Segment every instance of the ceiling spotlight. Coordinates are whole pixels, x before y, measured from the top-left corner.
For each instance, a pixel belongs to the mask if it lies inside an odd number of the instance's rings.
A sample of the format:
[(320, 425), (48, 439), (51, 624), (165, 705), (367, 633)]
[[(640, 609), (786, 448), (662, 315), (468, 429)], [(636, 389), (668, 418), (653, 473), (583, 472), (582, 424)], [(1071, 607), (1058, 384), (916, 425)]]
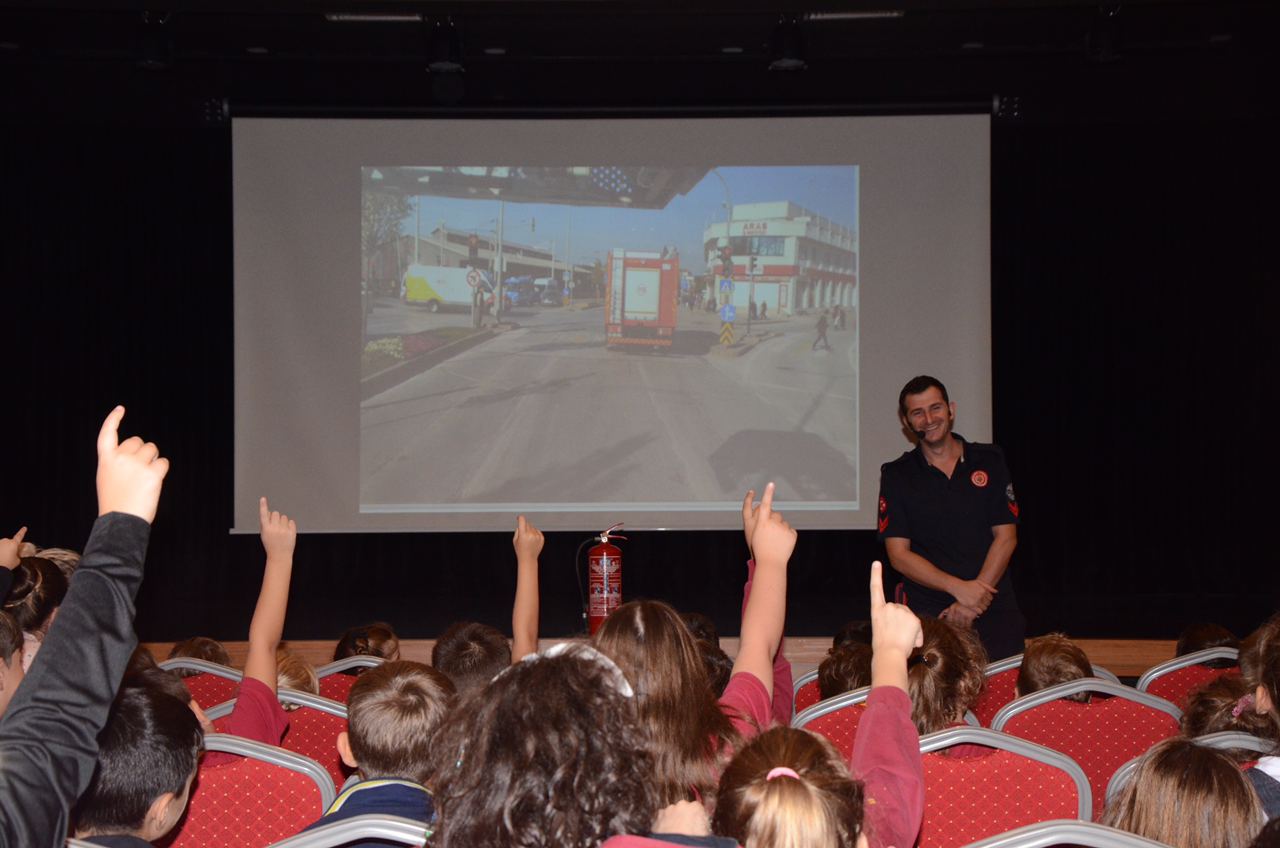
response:
[(462, 44), (460, 34), (451, 17), (433, 19), (428, 24), (427, 47), (428, 71), (435, 73), (458, 73), (464, 70), (462, 63)]
[(807, 68), (807, 63), (804, 58), (804, 41), (799, 19), (795, 16), (783, 16), (775, 28), (771, 41), (771, 59), (769, 71), (799, 71)]

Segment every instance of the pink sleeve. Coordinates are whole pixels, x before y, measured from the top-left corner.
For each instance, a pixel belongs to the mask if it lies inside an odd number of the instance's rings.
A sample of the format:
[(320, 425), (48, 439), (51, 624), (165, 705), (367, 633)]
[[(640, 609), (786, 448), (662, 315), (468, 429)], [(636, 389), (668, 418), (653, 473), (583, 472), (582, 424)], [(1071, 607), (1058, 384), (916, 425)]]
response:
[[(235, 704), (231, 712), (219, 725), (219, 731), (277, 747), (289, 725), (288, 718), (276, 696), (266, 684), (254, 678), (246, 677), (241, 680)], [(228, 761), (239, 759), (237, 755), (220, 752), (210, 752), (205, 755), (203, 762), (204, 767), (213, 767)]]
[[(771, 710), (774, 721), (785, 726), (790, 724), (793, 714), (793, 691), (794, 685), (792, 667), (785, 655), (785, 637), (779, 641), (779, 646), (774, 658), (773, 675), (772, 705)], [(748, 568), (748, 578), (744, 586), (742, 606), (742, 613), (744, 615), (752, 587), (755, 564), (754, 559), (750, 559), (747, 564)]]
[(769, 726), (772, 716), (772, 707), (769, 694), (764, 684), (755, 675), (748, 672), (738, 672), (732, 676), (718, 703), (724, 713), (744, 740), (750, 739)]
[(871, 691), (855, 737), (850, 766), (851, 774), (864, 783), (866, 829), (870, 848), (908, 848), (913, 845), (920, 830), (924, 809), (924, 780), (918, 733), (911, 719), (911, 702), (908, 695), (897, 687), (881, 686)]

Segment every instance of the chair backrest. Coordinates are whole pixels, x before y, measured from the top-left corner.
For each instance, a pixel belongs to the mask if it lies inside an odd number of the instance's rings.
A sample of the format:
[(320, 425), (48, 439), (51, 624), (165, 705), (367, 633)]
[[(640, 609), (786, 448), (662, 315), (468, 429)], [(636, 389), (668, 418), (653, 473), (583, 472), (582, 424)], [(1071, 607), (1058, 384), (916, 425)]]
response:
[[(985, 670), (986, 680), (984, 689), (973, 709), (981, 727), (990, 727), (995, 715), (999, 709), (1017, 697), (1016, 684), (1024, 654), (1018, 654), (988, 664)], [(1121, 684), (1119, 678), (1107, 668), (1091, 664), (1095, 677)]]
[(199, 673), (182, 678), (192, 697), (201, 708), (205, 710), (236, 697), (238, 686), (243, 674), (240, 670), (201, 659), (179, 657), (166, 660), (158, 663), (159, 667), (168, 671), (194, 671)]
[(1203, 663), (1215, 660), (1238, 660), (1238, 649), (1226, 647), (1218, 647), (1190, 653), (1156, 665), (1144, 672), (1137, 681), (1136, 688), (1168, 700), (1181, 708), (1185, 708), (1189, 694), (1197, 687), (1218, 677), (1239, 672), (1238, 665), (1221, 668), (1210, 668)]
[(1052, 846), (1081, 846), (1085, 848), (1172, 848), (1165, 844), (1096, 823), (1076, 820), (1060, 820), (1031, 825), (972, 843), (964, 848), (1048, 848)]
[(357, 679), (355, 675), (343, 673), (335, 673), (319, 679), (319, 694), (323, 697), (345, 704), (348, 699), (351, 689)]
[[(1221, 750), (1233, 750), (1240, 749), (1254, 751), (1260, 754), (1267, 754), (1275, 749), (1275, 742), (1241, 732), (1225, 731), (1192, 738), (1195, 743)], [(1130, 779), (1142, 757), (1140, 754), (1120, 766), (1113, 775), (1108, 783), (1106, 791), (1106, 800), (1108, 804), (1113, 802)]]
[[(289, 715), (289, 728), (280, 743), (280, 747), (307, 757), (321, 764), (328, 772), (335, 786), (341, 786), (352, 771), (341, 761), (336, 745), (337, 736), (347, 729), (347, 709), (345, 704), (321, 696), (282, 687), (276, 695), (282, 704), (298, 706)], [(234, 700), (216, 706), (205, 712), (213, 722), (216, 729), (222, 730), (223, 721), (234, 707)]]
[[(957, 727), (924, 736), (920, 739), (925, 783), (925, 813), (919, 841), (920, 848), (957, 848), (971, 841), (1028, 824), (1076, 816), (1087, 819), (1091, 813), (1091, 791), (1085, 772), (1070, 757), (1023, 739), (983, 728)], [(989, 753), (970, 757), (949, 757), (944, 751), (956, 745), (981, 745), (993, 749)]]
[(366, 814), (337, 821), (294, 836), (273, 844), (267, 848), (337, 848), (356, 841), (373, 840), (410, 846), (423, 846), (427, 837), (426, 827), (422, 822), (395, 816)]
[(823, 736), (834, 744), (847, 761), (852, 755), (854, 735), (865, 709), (865, 702), (871, 692), (870, 687), (863, 687), (819, 702), (797, 713), (792, 720), (792, 727), (803, 728)]
[(321, 679), (331, 675), (352, 671), (359, 669), (375, 667), (385, 662), (385, 658), (369, 655), (355, 655), (334, 661), (316, 668), (317, 677)]
[[(1092, 792), (1094, 817), (1099, 818), (1104, 807), (1107, 782), (1122, 763), (1144, 752), (1154, 744), (1179, 732), (1180, 710), (1172, 704), (1154, 696), (1098, 678), (1086, 678), (1054, 686), (1017, 699), (1001, 709), (993, 719), (993, 728), (1030, 740), (1068, 755), (1080, 765), (1089, 779)], [(1083, 692), (1111, 697), (1093, 699), (1087, 704), (1063, 699), (1067, 696)]]
[(793, 716), (822, 700), (818, 680), (818, 670), (813, 670), (802, 675), (795, 680), (793, 691)]
[(186, 814), (169, 836), (156, 844), (176, 848), (199, 848), (203, 846), (265, 845), (297, 833), (320, 817), (336, 797), (336, 789), (327, 771), (313, 760), (280, 748), (224, 734), (212, 733), (205, 736), (205, 750), (238, 754), (242, 759), (198, 770)]

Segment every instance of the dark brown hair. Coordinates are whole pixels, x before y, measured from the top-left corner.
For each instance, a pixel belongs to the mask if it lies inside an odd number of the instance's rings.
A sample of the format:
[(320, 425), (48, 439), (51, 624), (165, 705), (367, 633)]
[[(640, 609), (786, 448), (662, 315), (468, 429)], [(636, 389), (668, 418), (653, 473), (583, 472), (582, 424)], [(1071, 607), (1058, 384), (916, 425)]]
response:
[(636, 691), (640, 718), (648, 733), (655, 766), (653, 777), (664, 805), (688, 798), (693, 787), (710, 807), (722, 764), (738, 741), (739, 736), (713, 696), (698, 646), (674, 608), (659, 601), (638, 601), (624, 604), (608, 617), (595, 636), (595, 645), (619, 665)]
[(935, 386), (940, 391), (944, 403), (949, 403), (949, 397), (946, 387), (936, 378), (924, 374), (913, 378), (904, 385), (899, 395), (899, 416), (905, 420), (907, 416), (906, 400), (908, 396), (920, 394)]
[[(187, 658), (204, 660), (226, 666), (231, 666), (230, 657), (226, 649), (220, 642), (209, 637), (197, 636), (175, 643), (169, 654), (169, 659), (178, 658)], [(174, 673), (183, 678), (200, 674), (200, 670), (192, 669), (176, 669)]]
[(985, 684), (986, 653), (973, 629), (956, 627), (943, 620), (922, 617), (923, 642), (921, 647), (914, 649), (908, 660), (908, 677), (909, 691), (913, 704), (912, 719), (921, 735), (944, 729), (960, 721), (977, 700)]
[(430, 751), (432, 736), (454, 704), (454, 686), (444, 674), (424, 664), (410, 661), (390, 661), (370, 669), (356, 679), (348, 696), (348, 733), (352, 753), (364, 778), (402, 778), (425, 784), (431, 771)]
[(712, 642), (697, 638), (696, 643), (703, 659), (709, 685), (714, 696), (718, 699), (723, 693), (730, 679), (734, 662), (724, 651), (717, 642)]
[(851, 643), (865, 644), (869, 647), (872, 643), (872, 632), (870, 620), (852, 620), (845, 623), (833, 638), (832, 648), (838, 648)]
[(512, 664), (511, 647), (506, 637), (494, 627), (476, 622), (462, 622), (453, 624), (441, 634), (433, 648), (432, 666), (448, 676), (461, 696), (482, 688), (496, 675)]
[(1209, 648), (1220, 647), (1239, 648), (1240, 641), (1229, 629), (1214, 623), (1198, 623), (1186, 626), (1177, 639), (1175, 656), (1180, 656)]
[[(1050, 633), (1027, 641), (1016, 681), (1016, 691), (1019, 696), (1024, 696), (1055, 685), (1094, 676), (1092, 665), (1082, 649), (1061, 633)], [(1066, 699), (1088, 704), (1091, 693), (1081, 692), (1067, 697)]]
[(1248, 780), (1233, 761), (1224, 754), (1184, 738), (1177, 737), (1159, 742), (1145, 754), (1117, 799), (1107, 806), (1102, 823), (1179, 848), (1247, 848), (1264, 819), (1257, 796)]
[[(802, 848), (819, 845), (834, 848), (854, 848), (863, 825), (863, 786), (851, 777), (840, 754), (829, 741), (800, 729), (776, 726), (751, 740), (732, 759), (721, 778), (712, 826), (714, 834), (731, 837), (747, 848)], [(793, 770), (797, 776), (767, 776), (779, 766)]]
[(818, 666), (818, 681), (821, 698), (826, 699), (856, 689), (870, 685), (872, 650), (870, 646), (857, 642), (852, 642), (831, 650)]
[(441, 725), (433, 747), (433, 789), (441, 824), (432, 842), (434, 848), (533, 846), (594, 848), (613, 834), (647, 833), (660, 806), (653, 778), (654, 766), (633, 699), (618, 691), (619, 672), (587, 646), (575, 646), (558, 656), (535, 656), (510, 667), (482, 691), (471, 694)]
[[(1247, 733), (1280, 744), (1280, 730), (1268, 715), (1257, 713), (1253, 704), (1254, 688), (1236, 675), (1223, 675), (1200, 686), (1190, 694), (1180, 723), (1183, 734), (1192, 738), (1219, 732), (1231, 731)], [(1224, 751), (1238, 762), (1246, 762), (1258, 758), (1257, 752), (1241, 749), (1233, 749)]]
[(391, 661), (400, 659), (400, 643), (398, 637), (390, 624), (383, 622), (374, 622), (369, 624), (347, 629), (338, 640), (333, 656), (334, 662), (353, 656), (375, 656)]
[(3, 606), (4, 610), (12, 615), (20, 628), (27, 633), (42, 634), (47, 628), (53, 613), (62, 602), (68, 589), (68, 579), (52, 561), (38, 557), (23, 557), (13, 572), (13, 584)]
[(0, 611), (0, 659), (7, 665), (11, 667), (14, 661), (22, 662), (18, 655), (24, 643), (24, 639), (22, 631), (12, 616), (6, 612)]
[(1261, 686), (1270, 697), (1272, 708), (1267, 715), (1273, 724), (1280, 731), (1280, 613), (1276, 613), (1241, 643), (1239, 659), (1242, 676), (1251, 689)]

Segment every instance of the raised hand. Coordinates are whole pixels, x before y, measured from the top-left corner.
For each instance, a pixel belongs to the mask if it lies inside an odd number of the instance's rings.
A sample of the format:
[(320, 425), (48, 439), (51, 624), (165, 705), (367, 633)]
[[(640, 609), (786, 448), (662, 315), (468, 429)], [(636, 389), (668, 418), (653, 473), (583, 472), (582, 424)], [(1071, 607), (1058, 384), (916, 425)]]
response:
[(124, 406), (116, 406), (104, 421), (97, 440), (98, 464), (96, 481), (100, 516), (112, 512), (119, 512), (136, 516), (150, 523), (154, 520), (163, 481), (169, 467), (168, 460), (160, 456), (156, 444), (134, 437), (119, 442), (119, 425), (125, 414)]
[(785, 520), (780, 513), (775, 513), (772, 508), (776, 484), (770, 481), (765, 488), (761, 503), (751, 511), (753, 524), (750, 547), (758, 562), (771, 561), (780, 561), (784, 563), (789, 559), (796, 543), (797, 533)]
[(12, 537), (0, 538), (0, 567), (12, 570), (20, 564), (21, 556), (21, 545), (27, 531), (27, 527), (23, 526)]
[(544, 537), (541, 531), (524, 517), (520, 514), (517, 518), (517, 525), (513, 537), (513, 545), (518, 561), (537, 560), (544, 546)]
[(870, 610), (872, 626), (872, 645), (874, 655), (879, 656), (884, 653), (900, 654), (903, 659), (915, 648), (923, 644), (923, 634), (918, 617), (907, 606), (886, 602), (883, 588), (882, 565), (878, 560), (871, 565), (870, 586)]
[(754, 503), (755, 493), (755, 489), (749, 489), (746, 493), (742, 507), (742, 514), (744, 534), (749, 553), (751, 555), (752, 547), (752, 538), (756, 524), (756, 509), (758, 505)]
[(296, 543), (297, 529), (296, 522), (280, 512), (270, 510), (266, 497), (261, 497), (259, 502), (260, 532), (261, 538), (268, 560), (292, 559)]

